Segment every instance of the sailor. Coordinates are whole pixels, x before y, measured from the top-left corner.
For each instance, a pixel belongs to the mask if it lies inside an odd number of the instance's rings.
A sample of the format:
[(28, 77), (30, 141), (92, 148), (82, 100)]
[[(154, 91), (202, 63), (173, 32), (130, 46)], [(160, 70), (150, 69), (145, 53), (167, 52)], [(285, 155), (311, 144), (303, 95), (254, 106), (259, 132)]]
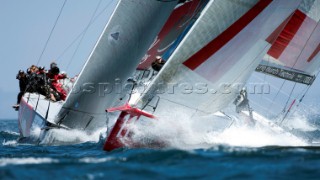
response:
[(38, 73), (39, 70), (37, 66), (35, 65), (31, 65), (30, 69), (31, 73)]
[(151, 66), (153, 69), (154, 70), (158, 72), (159, 71), (160, 71), (163, 66), (164, 66), (165, 62), (161, 57), (162, 56), (156, 56), (156, 58), (154, 62), (153, 62)]
[(45, 67), (41, 66), (40, 65), (39, 70), (37, 74), (37, 92), (42, 95), (43, 95), (48, 98), (49, 98), (54, 101), (56, 100), (53, 96), (51, 92), (50, 93), (50, 89), (47, 76), (46, 74)]
[(17, 104), (12, 107), (16, 109), (17, 110), (18, 110), (20, 102), (22, 97), (26, 91), (27, 86), (28, 82), (28, 79), (26, 74), (23, 70), (19, 70), (18, 75), (17, 73), (16, 79), (20, 80), (19, 81), (19, 85), (20, 91), (17, 96)]
[(240, 92), (236, 99), (235, 99), (234, 103), (236, 106), (236, 112), (239, 113), (244, 110), (247, 110), (249, 113), (249, 125), (255, 125), (255, 122), (253, 118), (252, 111), (251, 106), (250, 108), (247, 92), (245, 86)]
[(26, 92), (31, 92), (29, 93), (37, 92), (38, 75), (37, 77), (37, 75), (38, 69), (39, 68), (34, 65), (31, 66), (31, 67), (27, 69), (27, 75), (28, 83), (26, 88)]
[(235, 101), (234, 102), (235, 106), (236, 104), (236, 112), (239, 113), (243, 110), (247, 109), (247, 107), (249, 102), (247, 98), (247, 92), (245, 88), (243, 88), (240, 92)]
[(60, 71), (56, 63), (54, 62), (53, 61), (50, 65), (50, 70), (49, 70), (47, 75), (50, 80), (52, 89), (54, 89), (59, 95), (61, 100), (65, 100), (67, 95), (66, 91), (62, 88), (62, 84), (60, 83), (59, 82), (60, 79), (64, 79), (66, 78), (66, 74), (60, 74), (59, 75)]
[(50, 68), (49, 73), (56, 75), (58, 75), (60, 72), (60, 70), (58, 66), (57, 67), (57, 63), (53, 62), (50, 64)]

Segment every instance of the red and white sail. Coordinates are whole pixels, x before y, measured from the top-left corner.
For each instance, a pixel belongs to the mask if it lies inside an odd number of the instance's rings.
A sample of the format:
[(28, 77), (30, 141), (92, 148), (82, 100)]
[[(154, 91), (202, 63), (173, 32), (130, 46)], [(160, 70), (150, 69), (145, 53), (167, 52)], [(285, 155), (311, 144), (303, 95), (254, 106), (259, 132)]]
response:
[[(264, 73), (254, 73), (249, 81), (249, 84), (263, 83), (263, 88), (259, 90), (259, 93), (254, 92), (249, 96), (251, 104), (254, 110), (271, 118), (279, 118), (284, 112), (286, 117), (290, 110), (292, 113), (295, 106), (300, 106), (300, 109), (306, 109), (311, 111), (312, 108), (303, 104), (302, 100), (306, 97), (308, 98), (308, 91), (313, 84), (319, 71), (320, 65), (319, 44), (320, 46), (320, 16), (319, 12), (320, 6), (320, 0), (303, 0), (298, 9), (278, 27), (275, 32), (280, 35), (268, 38), (268, 42), (273, 42), (272, 46), (264, 58), (262, 63), (257, 67), (256, 71)], [(281, 122), (284, 119), (280, 118)]]
[[(284, 1), (280, 0), (253, 0), (244, 2), (240, 1), (224, 1), (211, 1), (204, 10), (198, 20), (180, 44), (165, 66), (149, 88), (146, 93), (137, 104), (143, 105), (148, 102), (151, 94), (159, 96), (162, 102), (176, 106), (181, 105), (190, 109), (194, 112), (199, 111), (209, 113), (215, 112), (227, 106), (236, 97), (237, 93), (258, 65), (271, 46), (267, 39), (285, 20), (289, 18), (299, 5), (301, 0)], [(186, 89), (188, 92), (179, 92), (179, 86), (181, 86), (182, 90)], [(177, 85), (177, 91), (172, 93), (169, 89), (174, 89)], [(156, 94), (159, 90), (165, 91), (164, 93)]]
[[(299, 81), (298, 77), (293, 76), (300, 72), (311, 76), (315, 75), (319, 68), (320, 62), (318, 55), (320, 50), (320, 23), (319, 25), (320, 16), (319, 12), (320, 6), (320, 0), (304, 0), (296, 11), (278, 27), (275, 33), (281, 33), (275, 40), (271, 35), (268, 39), (268, 41), (274, 43), (264, 58), (264, 62), (259, 66), (257, 70), (289, 80), (310, 85), (314, 80), (306, 77)], [(281, 70), (287, 73), (287, 78), (281, 76)], [(290, 74), (292, 78), (288, 77)]]

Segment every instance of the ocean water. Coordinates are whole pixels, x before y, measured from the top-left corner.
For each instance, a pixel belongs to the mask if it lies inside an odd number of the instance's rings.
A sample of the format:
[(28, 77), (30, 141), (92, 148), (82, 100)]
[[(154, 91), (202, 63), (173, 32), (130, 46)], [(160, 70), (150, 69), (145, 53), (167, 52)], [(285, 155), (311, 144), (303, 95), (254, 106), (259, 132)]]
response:
[[(128, 179), (126, 178), (135, 179), (319, 179), (320, 173), (320, 147), (312, 145), (301, 145), (298, 141), (290, 139), (286, 139), (289, 143), (280, 144), (281, 136), (269, 138), (266, 134), (260, 135), (256, 135), (262, 139), (250, 140), (248, 137), (254, 136), (249, 132), (243, 133), (237, 128), (235, 135), (232, 133), (220, 135), (220, 140), (224, 139), (232, 139), (229, 141), (224, 141), (225, 145), (219, 144), (204, 148), (188, 148), (184, 149), (179, 147), (163, 149), (122, 149), (111, 152), (102, 151), (103, 141), (97, 142), (88, 142), (76, 145), (60, 146), (49, 146), (25, 144), (20, 144), (16, 141), (19, 136), (17, 125), (17, 120), (0, 120), (0, 179)], [(253, 144), (260, 142), (266, 142), (266, 147), (260, 144), (256, 147), (240, 146), (245, 142)], [(312, 131), (313, 135), (319, 134), (318, 130)], [(239, 141), (234, 140), (237, 137)], [(249, 133), (247, 137), (245, 133)]]

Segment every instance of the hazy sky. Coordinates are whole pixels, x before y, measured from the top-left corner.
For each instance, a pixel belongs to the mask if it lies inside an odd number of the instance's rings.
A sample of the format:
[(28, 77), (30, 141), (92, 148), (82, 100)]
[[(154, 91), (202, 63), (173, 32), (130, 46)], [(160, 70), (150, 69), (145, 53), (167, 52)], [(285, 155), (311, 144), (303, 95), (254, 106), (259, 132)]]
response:
[[(53, 60), (57, 62), (62, 71), (66, 71), (71, 77), (79, 73), (83, 65), (96, 42), (116, 4), (118, 0), (67, 0), (63, 8), (64, 0), (1, 0), (0, 11), (0, 25), (1, 29), (0, 38), (1, 77), (0, 90), (0, 119), (17, 119), (17, 112), (10, 107), (16, 103), (16, 97), (19, 90), (18, 82), (15, 78), (19, 69), (26, 70), (31, 64), (36, 64), (48, 67)], [(62, 12), (53, 31), (52, 31), (61, 8)], [(87, 30), (85, 31), (91, 19), (94, 20)], [(82, 40), (82, 32), (87, 32)], [(51, 39), (47, 40), (52, 30)], [(47, 47), (45, 45), (48, 40)]]

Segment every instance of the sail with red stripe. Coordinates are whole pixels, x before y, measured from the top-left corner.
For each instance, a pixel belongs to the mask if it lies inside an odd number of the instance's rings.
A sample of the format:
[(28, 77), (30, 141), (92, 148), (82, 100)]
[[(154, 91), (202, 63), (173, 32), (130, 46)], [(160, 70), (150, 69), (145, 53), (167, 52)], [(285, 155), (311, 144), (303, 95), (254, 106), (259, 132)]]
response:
[[(313, 83), (316, 72), (319, 68), (320, 64), (318, 55), (320, 50), (320, 26), (319, 24), (320, 16), (318, 12), (320, 7), (320, 2), (317, 0), (304, 0), (300, 6), (291, 16), (289, 20), (284, 27), (279, 26), (278, 29), (282, 29), (280, 35), (276, 38), (262, 63), (257, 69), (258, 72), (262, 72), (288, 80), (309, 85)], [(289, 74), (285, 77), (280, 74)]]
[[(236, 94), (259, 64), (272, 45), (266, 40), (285, 20), (289, 18), (299, 5), (301, 0), (286, 2), (279, 0), (253, 0), (244, 2), (240, 1), (213, 1), (209, 3), (198, 20), (177, 48), (160, 73), (154, 80), (149, 88), (138, 104), (145, 104), (151, 96), (155, 94), (161, 98), (169, 104), (182, 105), (191, 109), (209, 113), (215, 112), (227, 106), (235, 98)], [(169, 89), (175, 89), (175, 85), (177, 87), (189, 86), (193, 93), (180, 92), (157, 94), (157, 91), (165, 91)]]

